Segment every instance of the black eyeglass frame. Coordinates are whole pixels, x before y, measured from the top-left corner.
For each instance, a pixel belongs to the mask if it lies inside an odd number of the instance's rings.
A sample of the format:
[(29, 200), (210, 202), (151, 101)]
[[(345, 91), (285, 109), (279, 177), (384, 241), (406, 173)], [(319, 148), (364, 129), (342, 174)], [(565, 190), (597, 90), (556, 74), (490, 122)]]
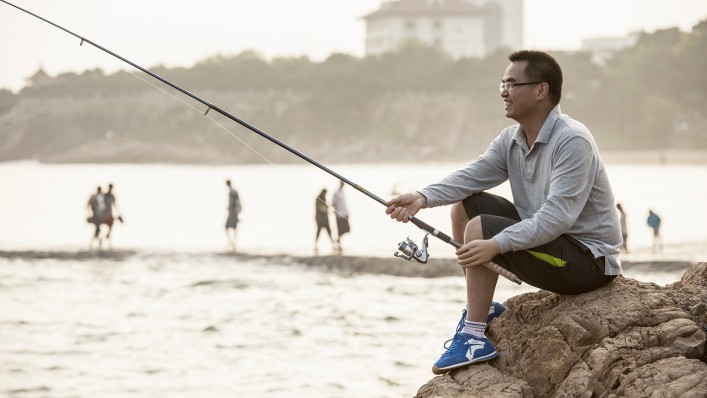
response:
[(500, 92), (506, 91), (510, 91), (513, 87), (527, 85), (540, 84), (545, 82), (539, 81), (529, 82), (517, 83), (519, 82), (509, 81), (507, 82), (501, 81), (499, 86)]

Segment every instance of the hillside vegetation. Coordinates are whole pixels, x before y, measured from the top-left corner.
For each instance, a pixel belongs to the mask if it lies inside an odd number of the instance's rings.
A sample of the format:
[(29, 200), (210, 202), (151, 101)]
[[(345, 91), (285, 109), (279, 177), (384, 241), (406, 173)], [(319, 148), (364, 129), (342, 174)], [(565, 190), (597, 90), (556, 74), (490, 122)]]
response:
[[(304, 58), (279, 58), (269, 61), (253, 52), (207, 58), (191, 68), (150, 67), (154, 72), (321, 162), (340, 162), (462, 160), (475, 158), (510, 120), (505, 119), (497, 86), (508, 63), (508, 51), (498, 52), (486, 58), (455, 60), (432, 48), (411, 44), (399, 52), (379, 57), (358, 58), (336, 53), (320, 63)], [(207, 107), (139, 72), (134, 73), (177, 98), (173, 98), (125, 71), (107, 75), (98, 69), (79, 74), (67, 73), (54, 77), (49, 83), (26, 87), (16, 94), (0, 89), (0, 161), (31, 159), (47, 162), (141, 162), (248, 163), (297, 161), (296, 157), (254, 133), (212, 111), (204, 116)], [(588, 52), (553, 53), (564, 68), (565, 80), (561, 110), (589, 126), (602, 150), (707, 149), (707, 19), (686, 33), (675, 28), (642, 34), (636, 46), (619, 53), (602, 66), (592, 63)]]

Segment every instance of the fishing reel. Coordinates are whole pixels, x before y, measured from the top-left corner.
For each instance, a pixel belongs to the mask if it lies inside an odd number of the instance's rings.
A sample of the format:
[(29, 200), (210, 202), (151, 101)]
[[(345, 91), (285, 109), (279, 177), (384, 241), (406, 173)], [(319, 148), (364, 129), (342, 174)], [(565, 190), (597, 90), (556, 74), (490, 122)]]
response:
[(419, 246), (412, 241), (409, 237), (404, 241), (398, 244), (398, 250), (394, 254), (394, 256), (407, 260), (415, 259), (417, 261), (421, 263), (426, 264), (429, 257), (427, 250), (428, 242), (428, 238), (429, 232), (427, 232), (423, 238), (422, 242)]

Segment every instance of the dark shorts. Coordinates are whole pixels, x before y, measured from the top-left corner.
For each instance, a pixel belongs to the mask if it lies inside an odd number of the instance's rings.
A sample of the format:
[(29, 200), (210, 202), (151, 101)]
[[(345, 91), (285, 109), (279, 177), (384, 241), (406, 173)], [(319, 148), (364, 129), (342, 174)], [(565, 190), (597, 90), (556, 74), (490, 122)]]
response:
[(238, 218), (238, 213), (232, 212), (228, 214), (227, 220), (225, 226), (226, 229), (236, 229), (238, 224), (239, 219)]
[[(561, 294), (578, 294), (593, 290), (604, 285), (615, 278), (604, 274), (605, 266), (604, 257), (595, 258), (589, 249), (569, 235), (562, 235), (556, 239), (534, 248), (509, 252), (497, 255), (493, 258), (494, 262), (516, 274), (522, 281), (541, 289)], [(480, 217), (484, 239), (490, 239), (506, 228), (521, 220), (514, 205), (502, 197), (483, 192), (467, 198), (462, 202), (469, 218)]]

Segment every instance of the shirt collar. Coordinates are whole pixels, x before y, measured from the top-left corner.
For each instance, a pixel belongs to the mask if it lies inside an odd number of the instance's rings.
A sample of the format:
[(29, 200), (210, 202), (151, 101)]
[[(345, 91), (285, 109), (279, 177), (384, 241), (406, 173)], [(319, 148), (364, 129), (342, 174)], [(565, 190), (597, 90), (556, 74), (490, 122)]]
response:
[(560, 118), (561, 114), (560, 106), (558, 103), (550, 112), (547, 117), (541, 128), (540, 132), (535, 142), (539, 142), (546, 143), (548, 142), (552, 131), (557, 120)]
[[(546, 118), (542, 126), (538, 136), (534, 143), (547, 143), (549, 140), (553, 129), (556, 122), (561, 116), (561, 111), (560, 106), (558, 103), (550, 112)], [(519, 124), (513, 139), (516, 143), (520, 145), (528, 151), (525, 134)]]

